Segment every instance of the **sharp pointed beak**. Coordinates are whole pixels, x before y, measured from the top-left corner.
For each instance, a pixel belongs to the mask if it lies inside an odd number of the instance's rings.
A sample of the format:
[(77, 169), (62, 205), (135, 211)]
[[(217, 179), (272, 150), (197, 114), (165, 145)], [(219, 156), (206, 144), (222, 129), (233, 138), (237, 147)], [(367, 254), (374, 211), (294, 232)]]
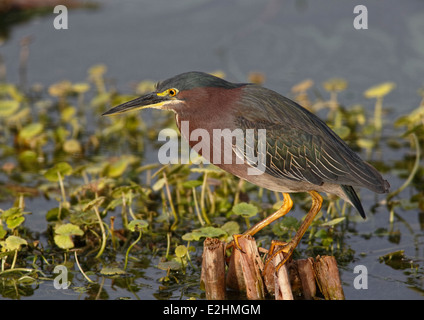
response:
[(103, 115), (113, 115), (123, 113), (134, 110), (138, 110), (148, 108), (153, 108), (162, 109), (163, 103), (169, 102), (169, 98), (165, 96), (159, 96), (155, 93), (149, 93), (135, 99), (114, 107), (102, 114)]

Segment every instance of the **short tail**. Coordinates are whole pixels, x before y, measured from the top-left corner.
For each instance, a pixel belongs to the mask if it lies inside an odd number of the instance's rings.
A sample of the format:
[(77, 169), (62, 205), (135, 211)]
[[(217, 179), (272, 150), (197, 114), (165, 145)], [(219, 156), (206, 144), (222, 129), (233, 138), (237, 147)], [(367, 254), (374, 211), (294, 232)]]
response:
[(352, 204), (357, 210), (361, 216), (362, 218), (366, 219), (366, 216), (360, 200), (357, 194), (353, 188), (353, 187), (345, 185), (341, 185), (341, 187), (343, 191), (351, 202)]

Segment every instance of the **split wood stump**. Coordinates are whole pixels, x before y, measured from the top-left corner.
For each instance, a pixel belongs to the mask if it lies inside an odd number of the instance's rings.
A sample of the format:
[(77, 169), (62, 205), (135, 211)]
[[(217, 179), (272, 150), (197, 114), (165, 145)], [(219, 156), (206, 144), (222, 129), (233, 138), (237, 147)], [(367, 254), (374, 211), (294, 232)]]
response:
[(204, 243), (204, 247), (202, 264), (201, 281), (205, 290), (207, 300), (224, 300), (226, 297), (225, 270), (225, 247), (224, 243), (217, 239), (207, 238)]
[(248, 236), (239, 238), (240, 251), (233, 247), (230, 258), (226, 259), (226, 244), (217, 239), (206, 238), (204, 245), (201, 278), (201, 285), (205, 290), (207, 300), (221, 300), (226, 299), (227, 289), (245, 293), (247, 298), (253, 300), (258, 300), (273, 297), (278, 300), (286, 300), (301, 299), (310, 300), (315, 299), (338, 300), (345, 299), (335, 258), (331, 256), (317, 256), (315, 259), (311, 258), (292, 261), (285, 264), (275, 273), (276, 267), (284, 257), (282, 253), (277, 255), (265, 266), (261, 254), (267, 254), (268, 250), (257, 247), (256, 242), (253, 237)]

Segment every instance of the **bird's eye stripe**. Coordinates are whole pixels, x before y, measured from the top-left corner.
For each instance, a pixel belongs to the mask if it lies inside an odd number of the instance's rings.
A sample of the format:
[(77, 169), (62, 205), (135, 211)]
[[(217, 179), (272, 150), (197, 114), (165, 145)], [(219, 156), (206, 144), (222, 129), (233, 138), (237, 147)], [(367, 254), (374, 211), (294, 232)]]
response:
[(178, 89), (172, 88), (156, 94), (159, 96), (165, 96), (169, 95), (169, 96), (173, 97), (180, 91), (176, 90)]

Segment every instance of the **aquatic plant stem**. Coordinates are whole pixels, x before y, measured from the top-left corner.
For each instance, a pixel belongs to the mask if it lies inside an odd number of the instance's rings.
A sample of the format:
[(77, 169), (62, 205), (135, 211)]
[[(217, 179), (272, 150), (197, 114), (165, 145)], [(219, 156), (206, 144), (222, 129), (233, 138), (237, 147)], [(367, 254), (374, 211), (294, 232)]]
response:
[(78, 252), (74, 251), (75, 259), (77, 265), (80, 271), (86, 280), (90, 283), (96, 283), (90, 279), (85, 273), (82, 269), (78, 260), (77, 253)]
[(132, 209), (132, 192), (130, 191), (128, 195), (128, 209), (131, 217), (135, 220), (137, 220), (137, 218), (134, 213)]
[(193, 193), (193, 197), (195, 206), (195, 211), (199, 221), (202, 227), (203, 226), (205, 225), (204, 219), (203, 221), (202, 216), (200, 213), (200, 212), (197, 199), (196, 191), (194, 187), (192, 189)]
[[(196, 267), (192, 264), (191, 258), (189, 252), (191, 251), (187, 250), (187, 252), (186, 256), (190, 264), (194, 271), (195, 269), (196, 271)], [(188, 241), (186, 246), (187, 248), (188, 250), (190, 246), (190, 241)]]
[(170, 250), (171, 242), (170, 244), (171, 240), (171, 234), (169, 231), (167, 234), (167, 241), (166, 256), (165, 254), (166, 258), (167, 259), (168, 259)]
[(15, 250), (12, 264), (10, 269), (14, 269), (17, 258), (17, 256), (18, 250)]
[(105, 248), (106, 244), (106, 233), (104, 227), (103, 222), (101, 218), (100, 214), (97, 207), (94, 207), (94, 210), (96, 214), (101, 229), (102, 237), (102, 242), (101, 247), (95, 258), (99, 258), (102, 254)]
[(121, 213), (123, 226), (126, 228), (128, 224), (128, 220), (126, 208), (127, 207), (126, 203), (126, 199), (124, 194), (122, 191), (122, 206)]
[(207, 183), (207, 171), (206, 173), (205, 171), (204, 178), (202, 185), (200, 202), (201, 212), (204, 219), (209, 226), (211, 223), (207, 215), (205, 205), (205, 191)]
[(421, 155), (421, 150), (419, 145), (419, 141), (415, 133), (411, 133), (411, 135), (413, 139), (415, 144), (416, 152), (415, 162), (412, 170), (409, 176), (405, 182), (404, 181), (403, 185), (396, 190), (390, 193), (387, 197), (387, 202), (389, 202), (393, 197), (397, 195), (407, 187), (411, 182), (417, 171), (419, 167)]
[(405, 189), (412, 181), (415, 175), (418, 170), (420, 164), (421, 152), (421, 151), (418, 138), (415, 133), (411, 133), (411, 135), (413, 139), (415, 144), (416, 152), (415, 162), (412, 170), (409, 176), (405, 182), (404, 181), (403, 185), (396, 190), (392, 192), (387, 196), (386, 200), (389, 205), (390, 209), (390, 213), (389, 222), (392, 224), (394, 220), (394, 209), (392, 205), (391, 204), (391, 199), (397, 195)]
[(125, 271), (127, 267), (129, 253), (133, 246), (141, 239), (142, 235), (142, 231), (140, 229), (139, 231), (139, 235), (137, 239), (132, 243), (131, 244), (128, 248), (126, 252), (125, 258), (124, 269)]
[(169, 186), (166, 174), (164, 173), (163, 172), (163, 176), (165, 183), (165, 188), (169, 203), (170, 207), (171, 207), (171, 211), (174, 217), (174, 222), (171, 227), (171, 231), (175, 229), (177, 225), (179, 220), (173, 202)]
[(383, 101), (383, 97), (381, 96), (382, 97), (377, 97), (375, 106), (374, 115), (374, 125), (377, 132), (381, 132), (382, 126), (382, 117)]
[(63, 182), (61, 175), (59, 171), (57, 171), (59, 185), (60, 187), (62, 197), (62, 201), (65, 202), (66, 202), (66, 195)]

